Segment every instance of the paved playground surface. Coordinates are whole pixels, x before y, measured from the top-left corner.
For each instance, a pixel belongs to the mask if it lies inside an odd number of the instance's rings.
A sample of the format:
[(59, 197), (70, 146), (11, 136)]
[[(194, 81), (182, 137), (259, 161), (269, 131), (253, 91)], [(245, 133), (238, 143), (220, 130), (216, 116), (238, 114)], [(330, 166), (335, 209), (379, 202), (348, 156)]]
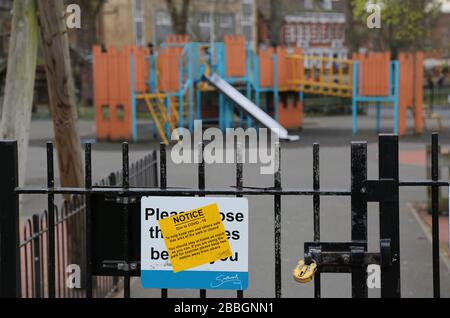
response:
[[(282, 163), (282, 178), (284, 187), (312, 188), (312, 144), (318, 141), (321, 145), (321, 185), (325, 188), (349, 189), (350, 185), (350, 141), (368, 141), (369, 178), (378, 178), (377, 135), (374, 131), (375, 122), (372, 110), (368, 116), (360, 117), (359, 123), (360, 133), (354, 137), (351, 132), (351, 116), (306, 118), (300, 143), (283, 144)], [(409, 207), (409, 203), (426, 200), (426, 188), (409, 188), (401, 190), (401, 225), (402, 293), (404, 297), (432, 297), (431, 247), (426, 226), (420, 223)], [(247, 297), (274, 297), (273, 197), (250, 197), (250, 288), (246, 293)], [(292, 270), (303, 253), (303, 242), (313, 240), (312, 223), (313, 219), (312, 198), (299, 198), (289, 197), (282, 200), (282, 245), (283, 297), (313, 297), (312, 284), (297, 285), (291, 277)], [(350, 239), (350, 199), (340, 197), (322, 198), (321, 219), (322, 241), (346, 241)], [(45, 141), (52, 136), (50, 121), (33, 121), (32, 126), (27, 175), (27, 185), (36, 186), (45, 185)], [(424, 150), (431, 137), (429, 133), (417, 137), (410, 134), (401, 140), (402, 161), (400, 175), (402, 180), (425, 179), (426, 171), (420, 160), (410, 160), (408, 153), (416, 153)], [(121, 148), (119, 144), (100, 143), (93, 146), (93, 178), (98, 180), (121, 167)], [(350, 276), (345, 274), (324, 274), (322, 280), (323, 297), (349, 297), (351, 288)], [(195, 187), (197, 183), (196, 166), (192, 165), (177, 166), (169, 162), (168, 169), (168, 186)], [(227, 187), (234, 185), (234, 165), (215, 165), (206, 167), (206, 187)], [(258, 165), (244, 165), (244, 186), (273, 186), (273, 177), (260, 175)], [(378, 216), (376, 204), (369, 204), (369, 246), (372, 251), (378, 250)], [(23, 218), (46, 207), (47, 199), (27, 196), (24, 200)], [(450, 297), (450, 273), (449, 260), (441, 262), (442, 297)], [(142, 157), (159, 145), (155, 142), (150, 144), (130, 145), (131, 161)], [(160, 297), (159, 290), (142, 290), (139, 280), (133, 280), (132, 297)], [(80, 131), (84, 141), (94, 137), (94, 122), (80, 121)], [(198, 297), (198, 291), (171, 291), (168, 297)], [(383, 114), (383, 131), (389, 132), (392, 126), (391, 111), (387, 110)], [(450, 144), (450, 131), (444, 131), (441, 135), (441, 143), (447, 148)], [(208, 296), (226, 296), (233, 297), (236, 293), (212, 292)], [(450, 127), (450, 114), (443, 112), (444, 127)], [(436, 122), (426, 122), (430, 130), (436, 127)], [(370, 296), (379, 296), (379, 291), (370, 291)]]

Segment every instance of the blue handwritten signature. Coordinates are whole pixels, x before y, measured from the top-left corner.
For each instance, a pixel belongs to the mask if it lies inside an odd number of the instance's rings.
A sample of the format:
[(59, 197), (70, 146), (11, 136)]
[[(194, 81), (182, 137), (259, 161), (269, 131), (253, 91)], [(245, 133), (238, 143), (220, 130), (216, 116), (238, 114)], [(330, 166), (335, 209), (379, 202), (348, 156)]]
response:
[(239, 285), (241, 290), (242, 288), (242, 283), (240, 279), (238, 274), (234, 275), (220, 275), (215, 278), (215, 281), (211, 282), (210, 286), (212, 287), (210, 288), (218, 288), (224, 285), (225, 284), (229, 284)]

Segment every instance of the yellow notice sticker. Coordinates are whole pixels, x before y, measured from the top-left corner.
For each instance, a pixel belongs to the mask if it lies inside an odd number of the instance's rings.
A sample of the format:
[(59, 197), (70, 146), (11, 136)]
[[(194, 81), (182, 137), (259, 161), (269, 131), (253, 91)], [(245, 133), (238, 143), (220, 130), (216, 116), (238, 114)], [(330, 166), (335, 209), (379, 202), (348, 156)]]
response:
[(160, 226), (173, 269), (175, 273), (193, 268), (233, 256), (217, 204), (213, 204), (208, 206), (183, 213), (159, 221)]

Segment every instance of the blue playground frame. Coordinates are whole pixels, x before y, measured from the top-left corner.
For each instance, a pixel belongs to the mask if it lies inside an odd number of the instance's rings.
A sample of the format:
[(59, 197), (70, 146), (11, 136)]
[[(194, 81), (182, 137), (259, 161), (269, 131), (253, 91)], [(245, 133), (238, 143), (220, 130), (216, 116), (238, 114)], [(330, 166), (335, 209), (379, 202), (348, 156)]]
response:
[[(260, 60), (258, 54), (252, 50), (250, 44), (246, 44), (246, 74), (242, 77), (226, 77), (227, 62), (225, 51), (225, 46), (223, 42), (208, 43), (196, 42), (191, 42), (186, 44), (171, 44), (163, 43), (160, 48), (171, 47), (183, 47), (179, 62), (180, 66), (179, 75), (179, 92), (166, 94), (165, 103), (168, 117), (171, 113), (171, 101), (174, 97), (178, 99), (179, 115), (180, 113), (178, 127), (186, 127), (193, 132), (194, 120), (202, 120), (202, 90), (198, 89), (198, 85), (203, 82), (203, 75), (207, 72), (216, 73), (230, 84), (238, 86), (247, 98), (261, 108), (261, 94), (268, 93), (273, 93), (274, 120), (278, 121), (279, 99), (280, 90), (278, 86), (278, 58), (276, 52), (272, 55), (274, 71), (273, 87), (260, 87)], [(398, 133), (399, 127), (399, 61), (390, 61), (389, 78), (389, 96), (361, 96), (361, 67), (360, 62), (356, 61), (353, 64), (352, 83), (353, 81), (352, 114), (353, 133), (358, 134), (358, 105), (362, 103), (376, 103), (376, 128), (379, 132), (381, 128), (381, 104), (391, 103), (394, 107), (394, 133)], [(213, 121), (218, 123), (220, 129), (225, 132), (227, 128), (242, 127), (251, 127), (255, 126), (253, 119), (241, 110), (237, 123), (235, 119), (235, 105), (219, 92), (219, 111), (218, 118), (209, 118), (205, 121)], [(134, 143), (138, 140), (137, 123), (137, 93), (135, 89), (135, 64), (134, 57), (132, 54), (130, 64), (132, 110), (132, 135)], [(147, 57), (149, 64), (149, 77), (147, 81), (151, 93), (158, 93), (157, 72), (157, 66), (158, 52)], [(187, 94), (188, 113), (187, 122), (185, 124), (184, 107), (186, 94)], [(304, 101), (304, 94), (299, 87), (299, 101)], [(166, 125), (167, 136), (170, 137), (170, 126)], [(267, 113), (268, 109), (267, 103), (263, 108)], [(204, 60), (205, 56), (209, 61), (207, 66)]]
[(394, 133), (398, 135), (399, 129), (399, 62), (396, 60), (390, 62), (389, 71), (389, 96), (362, 96), (360, 84), (361, 80), (361, 67), (360, 62), (354, 62), (353, 67), (353, 86), (352, 109), (353, 134), (357, 134), (358, 130), (357, 115), (358, 117), (358, 103), (375, 103), (376, 107), (376, 128), (377, 132), (381, 132), (381, 103), (392, 103), (394, 107)]

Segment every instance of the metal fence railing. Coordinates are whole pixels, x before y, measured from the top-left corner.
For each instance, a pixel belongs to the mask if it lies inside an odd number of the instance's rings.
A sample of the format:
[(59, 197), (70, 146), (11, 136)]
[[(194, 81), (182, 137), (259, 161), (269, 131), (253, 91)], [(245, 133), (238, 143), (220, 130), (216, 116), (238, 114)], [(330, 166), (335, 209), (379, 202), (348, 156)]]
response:
[(450, 109), (450, 103), (449, 99), (450, 93), (450, 87), (443, 87), (441, 88), (436, 88), (432, 89), (428, 88), (424, 90), (424, 103), (428, 105), (430, 110), (433, 111), (435, 106), (439, 107), (448, 106)]
[[(433, 134), (431, 149), (431, 178), (427, 180), (400, 180), (399, 141), (397, 135), (380, 135), (378, 153), (379, 179), (368, 180), (368, 146), (366, 142), (351, 143), (351, 188), (327, 189), (321, 188), (320, 167), (320, 148), (318, 144), (313, 145), (312, 188), (285, 188), (282, 183), (281, 150), (280, 143), (275, 148), (276, 169), (272, 185), (254, 187), (244, 182), (243, 159), (243, 147), (238, 147), (236, 154), (236, 182), (228, 188), (205, 188), (205, 161), (201, 160), (198, 166), (198, 186), (193, 188), (167, 187), (167, 160), (166, 145), (161, 145), (158, 166), (155, 153), (142, 162), (130, 166), (128, 143), (122, 144), (123, 173), (114, 175), (114, 182), (92, 186), (91, 165), (91, 144), (85, 144), (85, 186), (80, 188), (63, 188), (54, 186), (53, 163), (53, 144), (47, 146), (47, 159), (48, 182), (47, 187), (17, 187), (17, 142), (0, 142), (0, 181), (0, 245), (0, 297), (34, 297), (40, 294), (46, 298), (72, 296), (64, 287), (62, 274), (68, 255), (66, 247), (67, 230), (64, 225), (75, 215), (79, 215), (85, 222), (82, 232), (85, 236), (85, 260), (84, 291), (76, 295), (80, 297), (106, 297), (116, 285), (118, 276), (123, 277), (123, 297), (131, 297), (131, 277), (140, 275), (140, 250), (135, 238), (140, 236), (140, 223), (132, 218), (140, 214), (140, 199), (145, 196), (188, 197), (217, 196), (242, 197), (266, 196), (273, 199), (272, 235), (274, 244), (273, 256), (274, 296), (278, 298), (282, 297), (282, 277), (286, 270), (282, 268), (282, 197), (311, 197), (313, 202), (312, 211), (314, 236), (312, 242), (306, 242), (304, 247), (305, 261), (316, 263), (319, 267), (314, 279), (314, 297), (321, 297), (323, 273), (351, 273), (352, 297), (368, 297), (367, 265), (380, 265), (381, 275), (381, 297), (392, 298), (401, 296), (401, 273), (400, 240), (409, 238), (400, 237), (400, 188), (423, 187), (431, 189), (432, 231), (432, 246), (430, 252), (432, 267), (433, 295), (439, 299), (441, 286), (440, 275), (439, 218), (438, 194), (441, 187), (450, 187), (448, 180), (439, 180), (439, 134)], [(321, 218), (321, 198), (331, 196), (351, 199), (351, 239), (347, 242), (321, 242), (320, 222)], [(20, 195), (45, 195), (48, 199), (48, 212), (25, 223), (26, 238), (21, 244), (18, 218), (19, 210), (18, 199)], [(97, 242), (99, 237), (105, 238), (104, 224), (92, 217), (103, 213), (109, 217), (113, 214), (119, 217), (114, 220), (116, 229), (113, 236), (107, 238), (107, 245), (116, 244), (112, 252), (121, 252), (113, 258), (99, 258)], [(370, 253), (368, 242), (368, 202), (379, 202), (379, 251)], [(56, 210), (54, 204), (54, 195), (71, 195), (78, 198), (76, 206), (84, 208)], [(99, 272), (110, 273), (110, 278), (97, 277)], [(162, 288), (161, 295), (165, 299), (171, 292)], [(207, 290), (200, 290), (199, 295), (203, 298), (207, 296)], [(20, 253), (25, 253), (29, 258), (21, 261)], [(237, 291), (237, 297), (244, 297), (244, 291)], [(38, 252), (40, 259), (38, 264), (35, 256)], [(119, 186), (117, 180), (123, 180)]]
[[(50, 297), (63, 298), (86, 298), (86, 288), (71, 288), (67, 283), (69, 265), (74, 264), (79, 264), (80, 276), (84, 277), (86, 271), (82, 264), (86, 264), (85, 234), (86, 202), (84, 196), (72, 195), (60, 206), (54, 205), (53, 212), (55, 220), (50, 220), (48, 210), (39, 213), (26, 220), (20, 230), (20, 282), (21, 298), (46, 298)], [(130, 181), (133, 185), (142, 187), (157, 186), (157, 167), (156, 152), (131, 165), (130, 174)], [(93, 277), (92, 288), (92, 297), (103, 298), (112, 296), (119, 288), (121, 280), (119, 277), (103, 277)], [(100, 181), (97, 185), (101, 187), (119, 186), (123, 173), (119, 171)], [(49, 253), (49, 246), (54, 246), (53, 251)], [(48, 277), (55, 277), (54, 281)]]

